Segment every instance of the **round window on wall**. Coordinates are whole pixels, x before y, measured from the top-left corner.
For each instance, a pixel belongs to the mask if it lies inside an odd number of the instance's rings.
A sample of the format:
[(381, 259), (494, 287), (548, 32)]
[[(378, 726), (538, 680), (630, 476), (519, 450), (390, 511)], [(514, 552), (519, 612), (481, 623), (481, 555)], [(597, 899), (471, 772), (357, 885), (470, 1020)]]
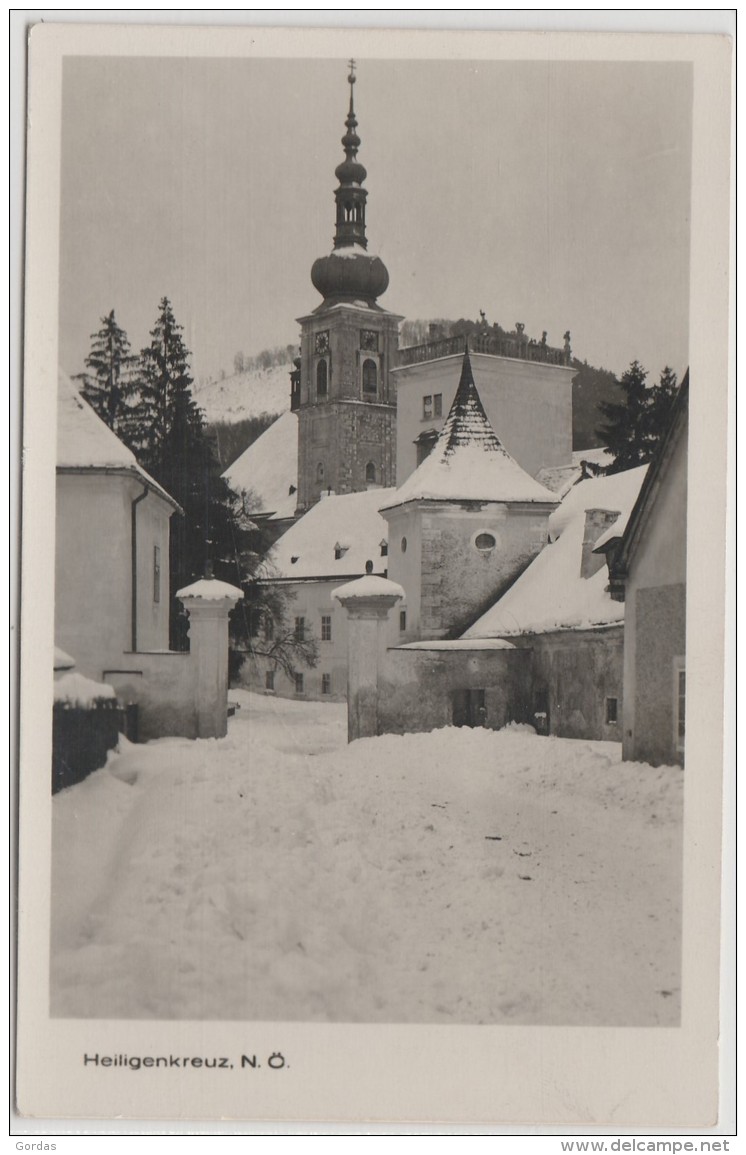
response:
[(487, 552), (491, 551), (496, 547), (497, 543), (495, 536), (492, 533), (482, 532), (475, 537), (474, 543), (476, 548), (481, 552)]
[(401, 551), (402, 553), (406, 553), (407, 549), (407, 541), (406, 537), (402, 537), (401, 542)]

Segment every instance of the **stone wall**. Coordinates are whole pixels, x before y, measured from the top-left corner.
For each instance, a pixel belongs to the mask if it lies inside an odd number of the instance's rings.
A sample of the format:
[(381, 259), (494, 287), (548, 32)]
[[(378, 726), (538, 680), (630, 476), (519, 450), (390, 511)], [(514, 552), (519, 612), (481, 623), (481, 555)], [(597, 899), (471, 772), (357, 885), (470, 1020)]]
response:
[[(546, 544), (548, 516), (554, 507), (531, 504), (421, 502), (383, 512), (389, 524), (389, 576), (405, 588), (407, 608), (407, 640), (458, 636), (488, 608), (520, 574)], [(489, 532), (497, 542), (493, 550), (481, 550), (476, 547), (476, 537)]]
[(330, 487), (334, 493), (341, 494), (363, 491), (369, 487), (366, 477), (366, 467), (370, 461), (375, 467), (376, 486), (387, 487), (393, 485), (395, 473), (396, 412), (394, 407), (366, 402), (329, 402), (299, 409), (299, 448), (298, 452), (299, 508), (306, 508), (315, 502)]
[[(530, 716), (534, 714), (543, 694), (548, 708), (548, 732), (559, 737), (614, 741), (621, 741), (623, 712), (623, 625), (596, 630), (575, 630), (533, 635), (525, 643), (531, 651), (531, 701)], [(616, 717), (616, 721), (607, 721), (607, 699), (613, 699), (617, 705), (608, 707)]]
[(497, 729), (513, 721), (527, 721), (530, 702), (530, 653), (516, 649), (484, 650), (433, 650), (400, 648), (388, 650), (379, 685), (379, 733), (420, 732), (457, 724), (461, 710), (461, 699), (464, 691), (484, 691), (483, 725)]
[[(340, 494), (367, 489), (366, 465), (373, 462), (376, 472), (375, 484), (388, 487), (394, 484), (396, 465), (396, 395), (390, 372), (398, 347), (398, 315), (340, 303), (322, 312), (301, 319), (301, 373), (299, 419), (298, 505), (306, 510), (327, 487)], [(363, 391), (363, 363), (371, 359), (377, 366), (377, 386), (375, 394)], [(317, 367), (322, 359), (327, 365), (327, 394), (317, 395)], [(324, 339), (322, 349), (317, 344), (319, 336)], [(323, 477), (319, 472), (320, 463), (323, 467)]]

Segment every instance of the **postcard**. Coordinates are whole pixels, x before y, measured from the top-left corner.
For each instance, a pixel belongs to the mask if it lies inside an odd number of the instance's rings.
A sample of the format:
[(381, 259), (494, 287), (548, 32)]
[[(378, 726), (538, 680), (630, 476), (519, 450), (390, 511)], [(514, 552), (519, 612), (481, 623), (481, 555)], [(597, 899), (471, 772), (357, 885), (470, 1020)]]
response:
[(24, 371), (17, 1103), (22, 1118), (376, 1126), (695, 1129), (718, 1125), (722, 793), (734, 769), (724, 759), (729, 360), (730, 38), (713, 36), (49, 24), (30, 29)]

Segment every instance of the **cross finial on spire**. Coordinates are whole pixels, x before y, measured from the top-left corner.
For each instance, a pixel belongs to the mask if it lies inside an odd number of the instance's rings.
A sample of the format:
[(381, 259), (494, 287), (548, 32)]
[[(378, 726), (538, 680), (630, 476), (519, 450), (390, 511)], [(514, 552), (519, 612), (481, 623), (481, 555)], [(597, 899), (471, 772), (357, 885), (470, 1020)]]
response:
[(355, 83), (356, 79), (355, 74), (356, 62), (352, 57), (349, 61), (350, 72), (348, 76), (348, 81), (351, 85)]

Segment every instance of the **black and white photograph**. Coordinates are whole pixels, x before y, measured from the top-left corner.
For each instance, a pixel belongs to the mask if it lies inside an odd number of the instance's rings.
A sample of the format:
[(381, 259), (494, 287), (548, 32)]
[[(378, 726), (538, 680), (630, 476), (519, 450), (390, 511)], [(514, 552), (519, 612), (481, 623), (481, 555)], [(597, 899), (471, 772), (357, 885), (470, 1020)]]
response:
[[(727, 401), (727, 360), (694, 355), (695, 168), (696, 64), (686, 52), (502, 51), (386, 51), (355, 30), (306, 52), (236, 46), (183, 52), (151, 46), (59, 51), (58, 238), (45, 259), (55, 317), (25, 389), (45, 411), (53, 533), (46, 545), (53, 636), (28, 641), (51, 661), (43, 727), (51, 754), (33, 773), (49, 797), (44, 974), (47, 1020), (83, 1033), (104, 1023), (126, 1024), (129, 1040), (148, 1025), (244, 1024), (235, 1065), (278, 1072), (293, 1061), (282, 1046), (284, 1024), (643, 1030), (648, 1045), (693, 1023), (684, 930), (690, 789), (701, 790), (703, 685), (718, 653), (722, 561), (710, 586), (716, 620), (691, 660), (693, 560), (700, 571), (708, 539), (691, 535), (692, 493), (723, 542), (725, 465), (704, 495), (702, 439), (690, 417), (710, 397), (715, 437)], [(86, 1046), (80, 1080), (163, 1052), (112, 1042)], [(722, 719), (714, 715), (709, 772), (716, 809), (722, 780)], [(275, 1024), (271, 1054), (253, 1050), (251, 1024)], [(563, 1102), (570, 1121), (584, 1124), (583, 1104)], [(713, 60), (728, 91), (728, 51)], [(717, 952), (717, 902), (706, 915)], [(707, 609), (696, 577), (695, 613)], [(722, 669), (711, 678), (716, 711)]]

